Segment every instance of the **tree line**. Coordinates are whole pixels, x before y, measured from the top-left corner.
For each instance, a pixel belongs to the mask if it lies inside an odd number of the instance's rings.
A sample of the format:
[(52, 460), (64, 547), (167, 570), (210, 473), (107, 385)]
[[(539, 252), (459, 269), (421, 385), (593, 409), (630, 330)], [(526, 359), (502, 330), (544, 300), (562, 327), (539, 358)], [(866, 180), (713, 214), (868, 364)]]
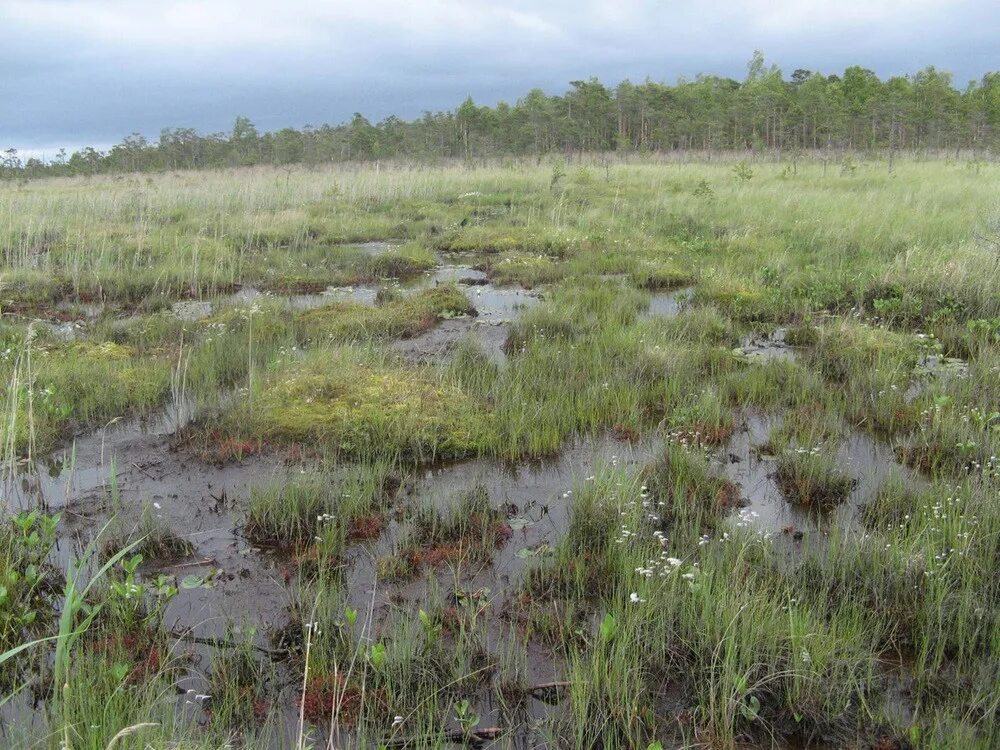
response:
[(0, 158), (0, 170), (6, 177), (133, 172), (234, 166), (312, 164), (401, 158), (422, 160), (463, 159), (587, 152), (765, 151), (794, 153), (828, 149), (932, 151), (971, 149), (978, 157), (1000, 153), (1000, 72), (991, 72), (959, 89), (950, 73), (929, 66), (913, 74), (882, 79), (872, 71), (855, 65), (836, 76), (798, 68), (787, 77), (757, 51), (749, 63), (744, 80), (708, 75), (674, 84), (624, 81), (611, 88), (595, 78), (573, 81), (566, 93), (551, 96), (536, 88), (512, 105), (477, 106), (470, 97), (452, 111), (430, 113), (409, 121), (392, 116), (374, 124), (357, 112), (348, 122), (261, 133), (247, 117), (237, 117), (231, 132), (203, 134), (191, 128), (165, 128), (154, 142), (135, 132), (104, 153), (88, 146), (69, 155), (62, 149), (53, 160), (23, 159), (11, 148)]

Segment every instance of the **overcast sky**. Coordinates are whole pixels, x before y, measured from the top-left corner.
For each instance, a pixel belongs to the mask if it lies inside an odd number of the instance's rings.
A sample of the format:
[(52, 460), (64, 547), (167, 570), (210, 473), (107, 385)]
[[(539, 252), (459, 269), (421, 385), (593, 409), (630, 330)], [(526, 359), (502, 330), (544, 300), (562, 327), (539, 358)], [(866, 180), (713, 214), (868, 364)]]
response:
[(409, 118), (428, 110), (451, 109), (470, 94), (479, 104), (514, 99), (536, 86), (552, 93), (564, 91), (569, 80), (597, 76), (611, 84), (623, 78), (669, 81), (703, 72), (742, 77), (754, 48), (788, 72), (798, 67), (833, 73), (858, 63), (883, 75), (912, 73), (929, 63), (953, 72), (958, 85), (1000, 68), (1000, 0), (489, 0), (184, 0), (0, 0), (0, 150), (9, 146), (50, 155), (60, 146), (109, 145), (134, 130), (155, 138), (163, 126), (183, 126), (211, 132), (230, 129), (236, 114), (246, 114), (262, 129), (340, 122), (358, 110), (374, 121), (392, 113)]

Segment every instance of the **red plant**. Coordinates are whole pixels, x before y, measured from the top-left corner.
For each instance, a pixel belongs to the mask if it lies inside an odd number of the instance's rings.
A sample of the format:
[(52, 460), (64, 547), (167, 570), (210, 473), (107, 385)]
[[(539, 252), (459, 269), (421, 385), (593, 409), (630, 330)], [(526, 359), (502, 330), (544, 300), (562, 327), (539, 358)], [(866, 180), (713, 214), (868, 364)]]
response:
[(621, 424), (616, 424), (612, 429), (612, 433), (615, 439), (633, 443), (639, 439), (639, 434), (638, 430), (632, 427)]
[(115, 633), (107, 635), (94, 642), (91, 647), (94, 652), (100, 654), (124, 654), (133, 665), (126, 679), (131, 684), (136, 684), (156, 674), (161, 670), (163, 662), (163, 653), (159, 645), (155, 642), (151, 643), (147, 633)]
[(741, 507), (744, 504), (740, 494), (738, 486), (731, 482), (726, 481), (720, 488), (716, 497), (719, 507), (726, 510), (737, 507)]
[(368, 541), (376, 539), (381, 535), (384, 525), (384, 520), (380, 515), (359, 516), (351, 519), (350, 528), (348, 532), (348, 538), (352, 541)]
[(362, 698), (370, 704), (373, 700), (381, 707), (377, 710), (387, 713), (385, 694), (380, 691), (369, 691), (363, 694), (360, 688), (347, 680), (344, 674), (321, 673), (309, 676), (301, 702), (304, 717), (314, 725), (328, 722), (336, 709), (338, 722), (345, 726), (353, 726), (357, 723), (362, 707)]

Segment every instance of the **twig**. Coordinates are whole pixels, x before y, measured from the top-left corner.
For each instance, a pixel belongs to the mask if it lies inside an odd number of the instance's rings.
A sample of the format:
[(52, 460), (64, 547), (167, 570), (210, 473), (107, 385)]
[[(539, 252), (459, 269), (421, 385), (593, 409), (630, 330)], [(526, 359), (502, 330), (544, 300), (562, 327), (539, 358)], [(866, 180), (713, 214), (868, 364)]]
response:
[(414, 744), (432, 744), (442, 740), (446, 742), (463, 744), (478, 745), (490, 741), (496, 740), (503, 736), (505, 729), (497, 727), (491, 727), (474, 730), (468, 733), (460, 730), (452, 731), (442, 735), (431, 735), (412, 737), (404, 737), (386, 740), (381, 744), (385, 747), (404, 747)]
[(176, 569), (192, 567), (199, 567), (212, 564), (218, 565), (218, 562), (216, 558), (209, 558), (202, 560), (176, 564), (168, 567), (171, 569)]
[(224, 639), (211, 638), (195, 636), (190, 634), (170, 630), (169, 635), (178, 640), (202, 645), (206, 645), (218, 648), (240, 648), (248, 645), (249, 647), (274, 659), (287, 659), (290, 655), (290, 650), (286, 649), (269, 649), (265, 647), (254, 644), (242, 644)]
[(569, 681), (554, 681), (552, 682), (542, 683), (528, 687), (524, 689), (525, 694), (542, 699), (543, 694), (551, 693), (564, 688), (570, 687), (573, 684)]
[(131, 464), (134, 468), (143, 474), (148, 478), (154, 481), (158, 481), (157, 478), (134, 462)]

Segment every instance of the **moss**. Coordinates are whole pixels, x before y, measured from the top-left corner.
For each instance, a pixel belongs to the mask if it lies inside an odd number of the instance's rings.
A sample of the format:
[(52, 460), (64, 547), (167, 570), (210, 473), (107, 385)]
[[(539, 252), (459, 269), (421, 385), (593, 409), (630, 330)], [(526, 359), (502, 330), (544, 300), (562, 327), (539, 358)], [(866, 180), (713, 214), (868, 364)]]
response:
[(75, 343), (69, 346), (60, 348), (57, 353), (68, 358), (77, 357), (90, 359), (121, 362), (133, 358), (136, 354), (135, 349), (130, 346), (120, 344), (109, 341), (101, 342), (88, 342)]
[(641, 263), (631, 273), (632, 280), (638, 287), (653, 291), (664, 291), (686, 286), (693, 281), (692, 274), (672, 264), (658, 261), (646, 261)]
[(396, 278), (401, 279), (413, 277), (432, 269), (436, 263), (432, 254), (419, 254), (412, 252), (405, 253), (399, 252), (383, 252), (368, 258), (364, 269), (367, 277), (373, 280), (388, 278)]
[(729, 279), (712, 279), (700, 284), (695, 295), (695, 301), (699, 303), (712, 303), (735, 321), (746, 323), (781, 323), (794, 316), (794, 309), (787, 298), (780, 290), (749, 282), (741, 282)]
[(0, 396), (0, 405), (6, 414), (15, 413), (12, 421), (15, 449), (19, 452), (29, 448), (29, 405), (36, 451), (47, 448), (77, 428), (100, 426), (115, 418), (148, 411), (165, 400), (169, 392), (170, 363), (162, 357), (138, 355), (132, 347), (110, 342), (81, 342), (37, 349), (31, 356), (35, 387), (30, 395), (23, 381), (11, 384)]
[(386, 299), (384, 304), (373, 307), (350, 301), (340, 302), (303, 313), (297, 319), (300, 338), (305, 340), (325, 338), (338, 341), (381, 340), (402, 337), (412, 337), (433, 327), (442, 319), (476, 315), (476, 308), (455, 286), (441, 286), (425, 290), (410, 296)]
[(481, 253), (490, 255), (520, 253), (561, 258), (580, 245), (580, 240), (552, 230), (548, 231), (508, 226), (502, 228), (475, 226), (468, 226), (437, 239), (436, 249), (442, 252), (463, 253)]
[(398, 455), (421, 461), (475, 453), (489, 444), (495, 429), (493, 417), (456, 386), (433, 379), (424, 373), (380, 362), (369, 354), (345, 348), (314, 351), (309, 358), (275, 374), (254, 396), (252, 404), (246, 406), (254, 433), (268, 440), (288, 442), (319, 442), (338, 453), (354, 456)]

